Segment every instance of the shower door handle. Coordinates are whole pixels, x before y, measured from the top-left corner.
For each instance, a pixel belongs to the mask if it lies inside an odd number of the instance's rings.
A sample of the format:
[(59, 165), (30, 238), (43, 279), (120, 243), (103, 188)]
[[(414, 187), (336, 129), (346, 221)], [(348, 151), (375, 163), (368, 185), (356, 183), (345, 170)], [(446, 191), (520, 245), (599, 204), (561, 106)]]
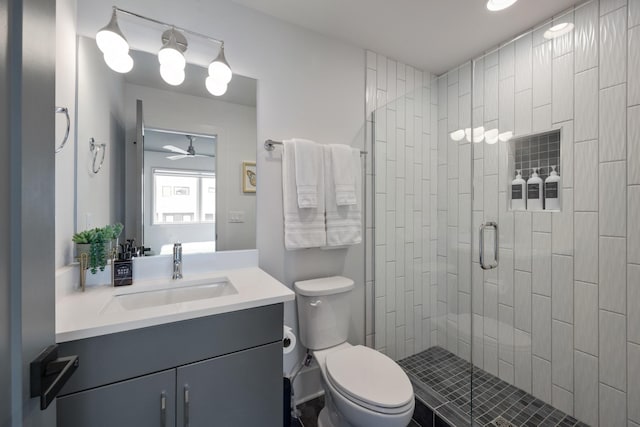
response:
[[(485, 223), (480, 226), (479, 235), (479, 257), (480, 265), (483, 270), (489, 270), (494, 269), (498, 267), (499, 259), (498, 252), (499, 244), (499, 240), (498, 223), (491, 221)], [(495, 234), (494, 241), (494, 263), (487, 265), (485, 264), (484, 247), (484, 234), (487, 229), (493, 229)]]

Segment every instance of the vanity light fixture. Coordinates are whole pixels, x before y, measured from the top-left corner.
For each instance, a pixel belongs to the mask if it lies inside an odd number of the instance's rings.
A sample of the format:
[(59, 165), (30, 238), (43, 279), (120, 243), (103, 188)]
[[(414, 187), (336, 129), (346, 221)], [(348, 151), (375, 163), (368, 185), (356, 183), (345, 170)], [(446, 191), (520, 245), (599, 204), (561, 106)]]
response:
[(517, 0), (488, 0), (486, 6), (489, 11), (498, 11), (503, 10), (513, 5)]
[(113, 12), (110, 22), (96, 34), (96, 42), (104, 56), (104, 60), (110, 68), (119, 73), (128, 73), (133, 67), (133, 60), (129, 53), (129, 45), (117, 23), (117, 13), (150, 22), (166, 29), (161, 36), (162, 46), (158, 53), (158, 58), (160, 65), (160, 75), (166, 83), (176, 86), (184, 83), (185, 75), (186, 59), (184, 55), (188, 45), (185, 35), (195, 36), (220, 46), (218, 56), (208, 66), (209, 75), (205, 82), (207, 90), (215, 96), (223, 95), (226, 91), (233, 74), (224, 54), (224, 41), (189, 30), (113, 6)]
[(486, 131), (484, 137), (485, 137), (485, 141), (486, 143), (491, 145), (497, 143), (499, 139), (499, 133), (498, 129), (494, 128)]
[(570, 32), (575, 28), (573, 23), (564, 22), (553, 26), (551, 28), (544, 32), (543, 37), (550, 40), (555, 38), (560, 37)]
[(461, 129), (459, 129), (450, 133), (450, 138), (454, 141), (460, 141), (465, 138), (465, 130)]

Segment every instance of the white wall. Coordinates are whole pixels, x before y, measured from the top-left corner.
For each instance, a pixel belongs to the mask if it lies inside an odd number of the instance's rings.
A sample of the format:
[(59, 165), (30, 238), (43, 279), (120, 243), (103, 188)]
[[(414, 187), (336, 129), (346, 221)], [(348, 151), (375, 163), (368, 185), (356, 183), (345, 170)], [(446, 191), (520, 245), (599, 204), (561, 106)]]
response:
[[(124, 189), (124, 177), (121, 171), (125, 143), (123, 110), (124, 94), (123, 77), (109, 69), (102, 59), (102, 55), (92, 39), (78, 38), (77, 70), (78, 74), (77, 95), (76, 197), (77, 205), (77, 227), (78, 231), (124, 221), (124, 207), (122, 193)], [(97, 160), (94, 165), (95, 154), (90, 151), (90, 138), (94, 138), (96, 144), (106, 144), (104, 162), (98, 173), (94, 173), (93, 168), (99, 166), (103, 152), (97, 153)]]
[[(207, 135), (217, 135), (216, 149), (217, 207), (217, 250), (254, 249), (256, 244), (256, 195), (242, 192), (240, 176), (242, 161), (256, 161), (256, 108), (199, 97), (130, 84), (126, 84), (125, 93), (125, 115), (127, 122), (127, 182), (135, 182), (135, 146), (131, 142), (135, 140), (135, 112), (136, 100), (142, 99), (145, 127), (166, 130), (179, 131), (186, 134), (193, 133)], [(136, 202), (134, 192), (127, 192), (127, 202), (126, 229), (134, 231)], [(228, 223), (228, 211), (243, 211), (245, 215), (245, 223)]]
[[(309, 138), (322, 143), (344, 143), (363, 148), (364, 98), (364, 52), (360, 49), (290, 25), (225, 0), (179, 2), (137, 0), (127, 2), (127, 9), (224, 39), (227, 59), (236, 73), (258, 79), (257, 116), (258, 120), (256, 148), (258, 153), (257, 232), (257, 246), (260, 252), (260, 267), (290, 287), (297, 280), (339, 274), (354, 278), (357, 287), (353, 294), (351, 342), (364, 342), (364, 249), (362, 244), (347, 249), (288, 251), (284, 249), (280, 148), (271, 154), (263, 150), (264, 139), (284, 139), (296, 136)], [(79, 5), (79, 31), (91, 36), (109, 20), (111, 4), (95, 0), (80, 0)], [(321, 390), (316, 372), (297, 384), (299, 396)], [(294, 302), (285, 305), (285, 322), (298, 329)], [(284, 359), (284, 369), (289, 372), (297, 360), (301, 358), (304, 350), (300, 348)], [(157, 50), (157, 43), (152, 39), (153, 49)]]

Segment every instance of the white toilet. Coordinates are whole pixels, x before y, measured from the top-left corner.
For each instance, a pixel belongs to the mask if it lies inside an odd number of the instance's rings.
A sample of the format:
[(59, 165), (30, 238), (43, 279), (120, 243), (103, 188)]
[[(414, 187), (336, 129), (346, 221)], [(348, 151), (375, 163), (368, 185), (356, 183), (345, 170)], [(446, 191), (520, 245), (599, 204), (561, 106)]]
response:
[(392, 359), (370, 348), (358, 345), (354, 346), (347, 342), (348, 330), (350, 318), (350, 292), (354, 286), (354, 281), (344, 277), (337, 276), (296, 282), (294, 286), (297, 298), (300, 338), (302, 344), (310, 350), (321, 368), (323, 384), (325, 392), (325, 406), (320, 413), (318, 420), (318, 427), (404, 427), (409, 424), (414, 410), (414, 395), (412, 386), (406, 374)]

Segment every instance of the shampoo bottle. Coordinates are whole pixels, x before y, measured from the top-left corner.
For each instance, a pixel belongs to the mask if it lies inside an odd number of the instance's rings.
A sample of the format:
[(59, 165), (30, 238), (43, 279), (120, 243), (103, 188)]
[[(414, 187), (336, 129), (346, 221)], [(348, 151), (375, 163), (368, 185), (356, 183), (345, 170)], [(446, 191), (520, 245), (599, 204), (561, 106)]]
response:
[(520, 170), (516, 170), (516, 178), (512, 181), (511, 188), (511, 209), (515, 211), (516, 210), (526, 210), (526, 181), (521, 177)]
[(537, 172), (537, 168), (534, 168), (531, 176), (527, 182), (527, 210), (532, 211), (539, 211), (543, 210), (543, 180), (539, 176)]
[(555, 170), (555, 166), (552, 166), (552, 170), (549, 176), (545, 181), (545, 210), (560, 210), (559, 196), (560, 184), (560, 177)]

